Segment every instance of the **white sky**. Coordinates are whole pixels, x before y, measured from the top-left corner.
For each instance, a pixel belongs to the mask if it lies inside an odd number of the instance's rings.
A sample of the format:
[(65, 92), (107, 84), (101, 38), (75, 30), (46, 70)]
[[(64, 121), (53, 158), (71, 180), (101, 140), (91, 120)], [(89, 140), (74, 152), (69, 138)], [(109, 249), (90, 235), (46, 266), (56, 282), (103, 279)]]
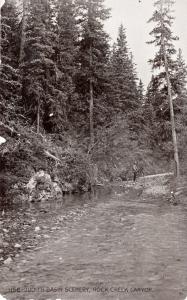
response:
[[(111, 14), (111, 18), (107, 21), (106, 26), (107, 32), (111, 35), (112, 39), (116, 39), (117, 34), (119, 25), (122, 23), (126, 29), (128, 45), (132, 51), (134, 56), (134, 60), (137, 65), (138, 76), (141, 77), (146, 87), (150, 79), (151, 75), (151, 69), (149, 64), (147, 63), (148, 59), (153, 58), (154, 54), (154, 48), (150, 45), (145, 42), (150, 40), (149, 32), (153, 29), (153, 24), (146, 24), (152, 15), (154, 8), (153, 6), (154, 0), (141, 0), (141, 4), (138, 0), (105, 0), (106, 7), (112, 8)], [(187, 0), (176, 0), (176, 3), (174, 7), (175, 11), (174, 15), (176, 19), (174, 20), (173, 29), (174, 34), (179, 36), (180, 40), (176, 44), (176, 49), (181, 48), (183, 53), (183, 56), (187, 64), (187, 20), (186, 22), (187, 14)]]
[(0, 8), (4, 2), (4, 0), (0, 0)]

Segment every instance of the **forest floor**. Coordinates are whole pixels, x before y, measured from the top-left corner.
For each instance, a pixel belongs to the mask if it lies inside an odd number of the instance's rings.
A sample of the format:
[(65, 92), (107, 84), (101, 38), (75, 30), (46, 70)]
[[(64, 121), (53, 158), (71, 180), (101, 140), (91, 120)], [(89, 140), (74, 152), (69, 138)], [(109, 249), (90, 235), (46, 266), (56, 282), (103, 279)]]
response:
[[(15, 211), (5, 211), (5, 215), (0, 221), (1, 227), (7, 239), (4, 249), (13, 241), (12, 252), (6, 254), (2, 261), (0, 276), (0, 293), (8, 300), (65, 300), (69, 299), (84, 300), (103, 300), (107, 299), (122, 300), (156, 299), (163, 300), (184, 300), (187, 295), (187, 237), (186, 233), (187, 227), (187, 204), (184, 197), (180, 197), (180, 203), (174, 207), (168, 200), (168, 188), (166, 176), (146, 179), (140, 178), (137, 183), (128, 182), (128, 184), (99, 190), (92, 198), (87, 194), (80, 196), (69, 196), (63, 205), (46, 203), (36, 204), (26, 208)], [(21, 229), (14, 226), (11, 230), (9, 224), (17, 224), (13, 221), (18, 217), (24, 221)]]

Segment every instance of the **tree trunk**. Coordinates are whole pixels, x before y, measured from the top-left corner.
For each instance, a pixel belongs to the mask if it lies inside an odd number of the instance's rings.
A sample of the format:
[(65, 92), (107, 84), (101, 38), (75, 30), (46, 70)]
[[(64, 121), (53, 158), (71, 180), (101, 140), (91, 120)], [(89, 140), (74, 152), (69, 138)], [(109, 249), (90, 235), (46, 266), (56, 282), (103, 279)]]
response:
[(90, 71), (89, 88), (89, 97), (90, 95), (89, 104), (89, 118), (90, 134), (90, 138), (89, 149), (88, 153), (89, 157), (88, 162), (89, 160), (89, 169), (90, 177), (91, 191), (93, 194), (94, 190), (94, 183), (93, 170), (93, 166), (91, 157), (92, 157), (91, 153), (94, 143), (94, 132), (93, 115), (94, 104), (93, 89), (93, 84), (92, 67), (93, 62), (92, 53), (92, 47), (90, 44)]
[(94, 100), (93, 97), (93, 83), (91, 78), (90, 81), (90, 145), (91, 149), (94, 143), (94, 132), (93, 117)]
[(23, 0), (22, 5), (23, 12), (22, 13), (22, 20), (21, 37), (20, 48), (19, 59), (20, 64), (23, 60), (24, 56), (24, 48), (26, 37), (26, 24), (27, 8), (28, 0)]
[(37, 113), (37, 134), (41, 133), (40, 132), (40, 100), (38, 100)]
[(179, 177), (180, 173), (180, 167), (178, 151), (177, 138), (175, 126), (175, 122), (173, 105), (172, 96), (170, 79), (169, 75), (167, 57), (166, 58), (166, 53), (164, 50), (164, 55), (165, 67), (166, 75), (168, 90), (168, 96), (170, 108), (170, 117), (172, 129), (172, 136), (174, 152), (174, 173), (176, 177)]
[[(165, 42), (163, 35), (162, 36), (162, 42), (161, 40), (162, 45), (162, 49), (164, 57), (164, 64), (166, 75), (167, 85), (168, 93), (168, 97), (170, 109), (170, 116), (172, 131), (172, 135), (174, 154), (174, 174), (177, 179), (180, 175), (180, 168), (178, 150), (177, 139), (175, 126), (175, 122), (173, 105), (172, 94), (170, 78), (168, 66), (168, 62), (166, 53)], [(164, 0), (161, 0), (161, 13), (163, 16), (163, 10)], [(162, 19), (162, 23), (161, 25), (164, 31), (163, 17)]]
[[(90, 104), (89, 106), (90, 124), (90, 147), (91, 149), (94, 143), (94, 133), (93, 116), (94, 103), (93, 92), (93, 81), (92, 74), (90, 74), (89, 86), (90, 102), (89, 100)], [(92, 73), (92, 48), (90, 45), (90, 73)]]
[(2, 40), (1, 42), (2, 37), (1, 26), (1, 9), (5, 1), (1, 1), (0, 6), (0, 69), (1, 67), (1, 59), (2, 61), (1, 54), (1, 44)]
[(1, 28), (1, 4), (0, 7), (0, 72), (1, 70), (1, 44), (2, 40), (1, 42), (2, 35)]

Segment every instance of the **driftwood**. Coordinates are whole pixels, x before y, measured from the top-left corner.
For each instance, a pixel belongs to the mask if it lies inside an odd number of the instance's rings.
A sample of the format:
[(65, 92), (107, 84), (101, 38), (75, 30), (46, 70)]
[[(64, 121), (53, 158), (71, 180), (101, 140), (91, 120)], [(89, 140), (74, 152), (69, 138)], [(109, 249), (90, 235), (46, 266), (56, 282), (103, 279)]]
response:
[(45, 150), (44, 152), (46, 156), (51, 158), (55, 160), (56, 161), (62, 162), (61, 161), (61, 160), (49, 152), (50, 151)]

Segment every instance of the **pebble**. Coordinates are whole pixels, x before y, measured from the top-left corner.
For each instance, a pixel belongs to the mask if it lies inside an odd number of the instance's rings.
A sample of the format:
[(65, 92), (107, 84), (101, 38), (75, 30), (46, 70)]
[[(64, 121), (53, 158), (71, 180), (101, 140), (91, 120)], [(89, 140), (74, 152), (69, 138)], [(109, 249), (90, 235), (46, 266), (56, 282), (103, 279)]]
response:
[(40, 227), (38, 226), (36, 227), (35, 228), (35, 232), (40, 231)]
[(11, 257), (7, 258), (5, 261), (4, 259), (4, 264), (7, 265), (8, 265), (12, 262), (12, 258)]
[(50, 236), (46, 234), (44, 234), (44, 238), (50, 238)]
[(21, 248), (21, 245), (17, 243), (16, 243), (14, 247), (17, 248)]

